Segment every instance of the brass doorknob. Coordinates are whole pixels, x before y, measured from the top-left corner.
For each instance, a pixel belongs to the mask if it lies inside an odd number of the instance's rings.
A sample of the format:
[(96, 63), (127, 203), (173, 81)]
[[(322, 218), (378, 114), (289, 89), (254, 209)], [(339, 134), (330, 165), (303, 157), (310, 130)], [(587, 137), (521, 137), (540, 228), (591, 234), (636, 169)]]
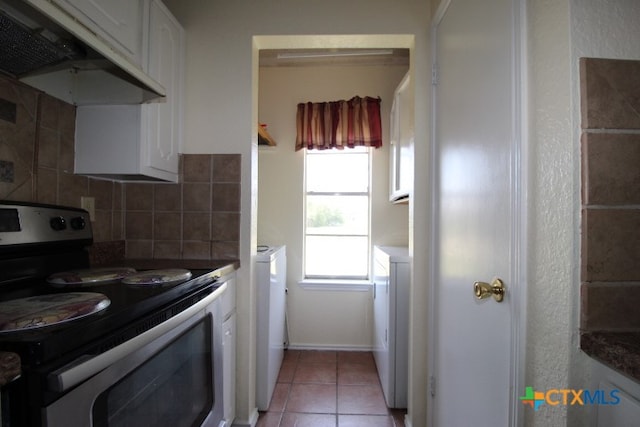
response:
[(491, 296), (498, 302), (502, 302), (504, 298), (505, 290), (504, 284), (500, 278), (494, 278), (491, 284), (484, 282), (474, 282), (474, 291), (476, 298), (480, 300), (488, 298)]

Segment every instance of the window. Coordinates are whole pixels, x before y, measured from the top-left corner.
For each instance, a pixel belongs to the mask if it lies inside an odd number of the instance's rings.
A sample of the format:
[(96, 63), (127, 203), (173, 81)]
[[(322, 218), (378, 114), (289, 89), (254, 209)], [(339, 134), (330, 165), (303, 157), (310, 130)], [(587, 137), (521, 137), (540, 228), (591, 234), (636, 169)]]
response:
[(305, 150), (305, 219), (304, 242), (304, 274), (306, 279), (349, 279), (360, 280), (369, 278), (370, 218), (370, 174), (371, 166), (370, 155), (371, 149), (366, 147), (358, 147), (353, 149), (339, 150)]

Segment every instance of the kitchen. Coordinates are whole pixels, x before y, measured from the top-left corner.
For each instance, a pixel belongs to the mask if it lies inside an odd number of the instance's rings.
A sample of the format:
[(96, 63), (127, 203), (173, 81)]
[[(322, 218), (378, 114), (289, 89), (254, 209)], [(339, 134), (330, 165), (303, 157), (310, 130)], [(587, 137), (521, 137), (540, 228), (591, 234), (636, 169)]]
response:
[[(430, 67), (429, 22), (438, 5), (420, 1), (403, 3), (403, 8), (381, 1), (373, 7), (370, 2), (357, 3), (345, 10), (340, 2), (301, 7), (299, 2), (253, 4), (249, 8), (233, 4), (226, 5), (195, 2), (166, 1), (168, 6), (187, 30), (187, 78), (185, 116), (185, 153), (189, 155), (241, 155), (238, 239), (237, 251), (242, 267), (238, 272), (238, 365), (248, 368), (237, 373), (237, 419), (249, 423), (253, 413), (252, 392), (255, 363), (251, 350), (255, 335), (255, 293), (251, 263), (257, 241), (253, 183), (257, 176), (254, 147), (247, 141), (255, 140), (255, 125), (258, 121), (257, 104), (257, 57), (259, 49), (301, 47), (312, 41), (293, 41), (281, 35), (327, 34), (326, 22), (331, 22), (332, 34), (370, 34), (372, 26), (381, 34), (413, 34), (416, 42), (412, 52), (416, 97), (416, 117), (429, 117)], [(606, 33), (624, 32), (624, 41), (637, 39), (637, 15), (632, 2), (619, 2), (624, 12), (617, 14), (599, 2), (566, 1), (527, 3), (530, 93), (535, 94), (530, 101), (530, 195), (535, 202), (530, 208), (531, 233), (536, 240), (529, 242), (529, 297), (527, 305), (527, 381), (549, 387), (585, 383), (591, 364), (578, 349), (576, 333), (578, 313), (578, 280), (575, 268), (578, 263), (579, 232), (578, 219), (578, 169), (577, 56), (590, 56), (639, 58), (636, 45), (607, 42), (615, 38)], [(417, 166), (413, 201), (409, 206), (410, 227), (409, 242), (413, 259), (413, 283), (429, 283), (429, 198), (427, 168)], [(415, 379), (408, 415), (415, 426), (426, 424), (427, 345), (425, 316), (412, 329), (411, 377)], [(122, 183), (100, 183), (96, 180), (61, 174), (59, 201), (74, 205), (87, 188), (99, 187), (112, 194), (120, 194)], [(558, 409), (543, 415), (528, 413), (525, 417), (530, 425), (555, 425), (586, 424), (589, 414), (586, 408)], [(416, 120), (416, 157), (423, 167), (430, 157), (427, 142), (430, 134), (427, 120)], [(376, 47), (385, 42), (325, 36), (321, 39), (326, 47)], [(104, 205), (96, 198), (98, 213), (108, 218), (110, 232), (122, 233), (121, 222), (110, 223), (113, 212), (122, 215), (123, 205)], [(423, 312), (428, 302), (427, 286), (414, 288), (414, 312)], [(585, 28), (602, 28), (601, 19), (610, 25), (601, 33), (580, 31)], [(27, 199), (34, 193), (28, 184), (19, 195)], [(52, 138), (66, 144), (60, 128)], [(364, 20), (357, 6), (362, 6), (369, 12)], [(48, 165), (43, 173), (52, 173), (55, 168)], [(40, 186), (52, 181), (39, 179)]]

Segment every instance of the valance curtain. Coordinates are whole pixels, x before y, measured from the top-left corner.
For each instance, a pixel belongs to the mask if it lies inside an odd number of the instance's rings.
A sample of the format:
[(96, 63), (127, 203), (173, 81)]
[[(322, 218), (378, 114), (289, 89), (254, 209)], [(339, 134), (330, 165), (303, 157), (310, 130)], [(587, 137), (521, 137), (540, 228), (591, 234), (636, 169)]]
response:
[(366, 97), (362, 98), (357, 96), (348, 100), (314, 103), (310, 102), (297, 104), (297, 124), (296, 151), (304, 148), (311, 149), (352, 148), (356, 146), (368, 146), (378, 148), (382, 146), (381, 122), (380, 113), (380, 98)]

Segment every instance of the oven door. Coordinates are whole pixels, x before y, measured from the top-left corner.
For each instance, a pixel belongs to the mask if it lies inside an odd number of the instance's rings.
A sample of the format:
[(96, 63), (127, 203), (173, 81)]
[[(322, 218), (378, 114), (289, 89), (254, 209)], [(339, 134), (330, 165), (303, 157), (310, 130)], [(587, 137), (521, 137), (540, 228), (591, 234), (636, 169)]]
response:
[(44, 409), (43, 416), (48, 427), (107, 427), (144, 425), (174, 427), (211, 426), (216, 427), (223, 425), (221, 320), (218, 315), (218, 289), (211, 295), (184, 311), (152, 329), (89, 361), (56, 371), (49, 376), (50, 387), (59, 391), (69, 390), (65, 395)]

